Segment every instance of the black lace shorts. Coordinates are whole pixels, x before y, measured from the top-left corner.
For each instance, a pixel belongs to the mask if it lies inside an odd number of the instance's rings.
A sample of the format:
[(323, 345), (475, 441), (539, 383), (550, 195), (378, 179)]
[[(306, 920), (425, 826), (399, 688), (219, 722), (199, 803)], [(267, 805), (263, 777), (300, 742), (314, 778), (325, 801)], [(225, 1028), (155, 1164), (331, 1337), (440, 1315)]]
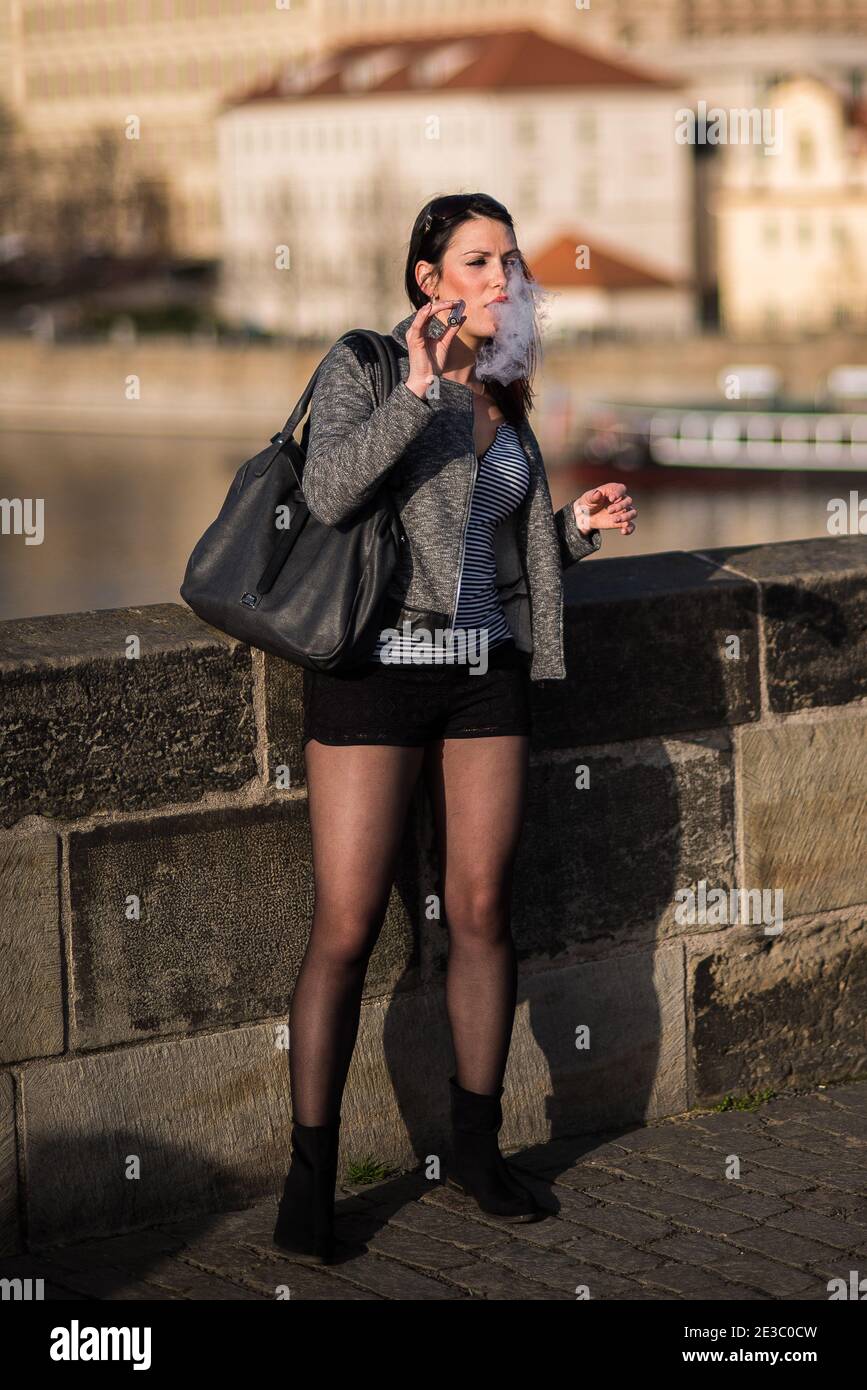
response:
[(488, 670), (476, 675), (467, 664), (385, 664), (372, 662), (345, 672), (303, 671), (303, 743), (312, 738), (327, 744), (379, 744), (418, 746), (437, 739), (531, 733), (529, 657), (518, 650), (510, 639), (488, 650)]

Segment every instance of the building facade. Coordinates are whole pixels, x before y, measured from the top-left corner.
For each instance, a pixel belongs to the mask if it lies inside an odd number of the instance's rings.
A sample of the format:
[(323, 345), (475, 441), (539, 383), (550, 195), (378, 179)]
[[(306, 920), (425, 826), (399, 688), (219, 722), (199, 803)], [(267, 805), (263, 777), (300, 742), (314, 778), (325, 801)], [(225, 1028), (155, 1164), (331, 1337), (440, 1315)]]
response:
[(438, 193), (483, 190), (503, 201), (515, 219), (519, 242), (531, 264), (554, 237), (578, 230), (622, 257), (651, 262), (665, 278), (691, 276), (690, 155), (671, 137), (679, 88), (660, 75), (524, 30), (338, 48), (323, 61), (284, 72), (274, 83), (227, 108), (219, 119), (220, 184), (223, 191), (224, 261), (220, 308), (225, 317), (275, 331), (320, 338), (343, 330), (379, 306), (378, 321), (389, 325), (406, 312), (403, 265), (413, 220), (425, 201)]
[(834, 88), (809, 78), (782, 83), (768, 92), (768, 105), (781, 113), (782, 142), (778, 155), (766, 156), (760, 146), (741, 145), (730, 150), (723, 183), (716, 197), (720, 294), (723, 326), (733, 337), (797, 336), (840, 328), (867, 330), (867, 104), (846, 102)]
[[(215, 0), (0, 0), (0, 75), (3, 94), (40, 147), (71, 155), (82, 138), (96, 127), (119, 130), (130, 113), (141, 117), (142, 134), (136, 157), (142, 166), (165, 179), (171, 195), (173, 238), (180, 252), (215, 257), (220, 249), (215, 122), (221, 103), (266, 77), (280, 64), (301, 62), (345, 43), (480, 30), (496, 33), (528, 24), (563, 41), (628, 53), (671, 69), (671, 60), (689, 42), (704, 47), (711, 60), (722, 59), (733, 41), (767, 37), (786, 44), (801, 36), (825, 44), (837, 42), (844, 62), (849, 41), (867, 39), (867, 0), (739, 0), (721, 7), (716, 0), (604, 0), (468, 0)], [(691, 56), (683, 69), (687, 78), (695, 63)]]

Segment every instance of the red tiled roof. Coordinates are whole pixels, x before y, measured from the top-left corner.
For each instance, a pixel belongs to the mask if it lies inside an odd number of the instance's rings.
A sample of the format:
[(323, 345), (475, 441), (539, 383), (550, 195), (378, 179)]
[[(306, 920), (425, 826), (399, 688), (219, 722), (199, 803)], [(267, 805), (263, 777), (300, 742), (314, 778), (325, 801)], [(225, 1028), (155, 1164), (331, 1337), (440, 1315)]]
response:
[[(679, 79), (622, 60), (618, 55), (609, 56), (593, 48), (566, 43), (529, 28), (500, 31), (438, 34), (421, 37), (387, 36), (338, 48), (291, 71), (280, 70), (269, 83), (237, 96), (225, 104), (239, 106), (261, 101), (295, 101), (327, 96), (362, 97), (368, 95), (439, 91), (497, 91), (535, 88), (610, 87), (677, 89), (682, 85)], [(366, 62), (370, 65), (370, 81), (354, 84), (351, 74)], [(436, 54), (443, 58), (442, 74), (435, 72)], [(430, 61), (434, 70), (424, 72), (424, 63)], [(448, 63), (450, 49), (454, 55), (453, 65)]]
[[(550, 242), (537, 254), (527, 258), (532, 274), (546, 287), (561, 287), (567, 289), (606, 289), (611, 290), (645, 288), (671, 289), (687, 283), (682, 280), (668, 275), (610, 249), (591, 236), (578, 232), (572, 235), (563, 235)], [(576, 267), (576, 248), (586, 245), (589, 249), (590, 265), (584, 269)]]

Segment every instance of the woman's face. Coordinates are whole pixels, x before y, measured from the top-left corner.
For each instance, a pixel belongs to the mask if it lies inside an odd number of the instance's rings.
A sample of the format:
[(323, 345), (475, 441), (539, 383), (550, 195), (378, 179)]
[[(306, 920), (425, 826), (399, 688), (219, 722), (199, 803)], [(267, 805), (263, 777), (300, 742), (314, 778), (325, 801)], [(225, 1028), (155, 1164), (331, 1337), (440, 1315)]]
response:
[[(464, 299), (466, 320), (458, 335), (466, 341), (490, 337), (497, 332), (497, 321), (488, 305), (499, 296), (508, 297), (509, 276), (521, 272), (519, 253), (513, 231), (500, 221), (486, 218), (470, 218), (456, 228), (444, 254), (440, 281), (432, 279), (425, 285), (424, 272), (431, 269), (429, 262), (419, 262), (416, 268), (417, 279), (425, 292), (441, 299)], [(437, 315), (444, 321), (447, 316), (444, 310)]]

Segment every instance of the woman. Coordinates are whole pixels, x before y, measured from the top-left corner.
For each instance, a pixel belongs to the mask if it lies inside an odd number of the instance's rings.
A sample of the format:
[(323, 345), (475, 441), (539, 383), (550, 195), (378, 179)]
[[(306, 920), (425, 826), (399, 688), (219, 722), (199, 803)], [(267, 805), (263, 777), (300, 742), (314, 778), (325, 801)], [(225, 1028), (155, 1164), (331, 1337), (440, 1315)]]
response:
[[(562, 568), (599, 548), (602, 528), (632, 533), (636, 511), (621, 482), (596, 487), (554, 514), (539, 448), (527, 419), (538, 340), (530, 276), (505, 207), (483, 193), (437, 198), (423, 208), (413, 227), (406, 267), (406, 290), (416, 310), (394, 328), (402, 378), (383, 404), (376, 404), (374, 370), (343, 341), (324, 358), (314, 392), (302, 489), (312, 514), (330, 526), (346, 520), (382, 486), (389, 486), (406, 532), (376, 649), (365, 665), (345, 673), (304, 672), (304, 742), (314, 866), (315, 908), (311, 933), (290, 1006), (293, 1159), (279, 1207), (274, 1242), (298, 1260), (325, 1264), (341, 1252), (333, 1228), (341, 1098), (357, 1034), (364, 978), (389, 899), (410, 798), (423, 771), (434, 808), (449, 942), (445, 996), (456, 1062), (450, 1086), (454, 1162), (448, 1179), (488, 1213), (523, 1222), (545, 1214), (500, 1155), (501, 1097), (517, 994), (516, 954), (510, 927), (511, 875), (524, 813), (528, 763), (531, 680), (563, 679)], [(504, 383), (475, 369), (485, 363), (494, 370), (504, 344), (526, 360), (525, 374)], [(443, 332), (444, 320), (453, 309), (461, 315)]]

